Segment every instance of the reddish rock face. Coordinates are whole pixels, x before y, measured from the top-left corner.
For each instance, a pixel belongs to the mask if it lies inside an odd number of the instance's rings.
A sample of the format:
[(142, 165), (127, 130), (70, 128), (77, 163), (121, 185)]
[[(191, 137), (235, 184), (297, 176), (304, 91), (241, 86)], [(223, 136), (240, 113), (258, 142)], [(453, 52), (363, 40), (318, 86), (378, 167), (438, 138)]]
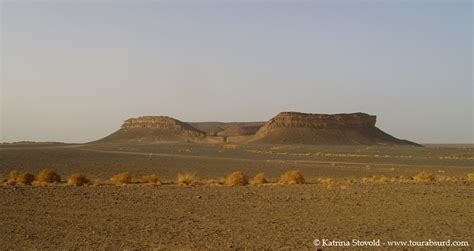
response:
[(259, 131), (267, 131), (279, 128), (304, 128), (327, 129), (338, 129), (361, 128), (374, 127), (376, 122), (376, 116), (369, 115), (364, 113), (340, 114), (329, 115), (327, 114), (313, 114), (293, 112), (281, 112), (262, 127), (261, 127)]
[(143, 116), (136, 118), (132, 118), (125, 121), (121, 127), (121, 130), (142, 129), (159, 129), (176, 133), (184, 136), (195, 137), (204, 137), (205, 135), (204, 133), (196, 129), (188, 124), (172, 118), (165, 116)]

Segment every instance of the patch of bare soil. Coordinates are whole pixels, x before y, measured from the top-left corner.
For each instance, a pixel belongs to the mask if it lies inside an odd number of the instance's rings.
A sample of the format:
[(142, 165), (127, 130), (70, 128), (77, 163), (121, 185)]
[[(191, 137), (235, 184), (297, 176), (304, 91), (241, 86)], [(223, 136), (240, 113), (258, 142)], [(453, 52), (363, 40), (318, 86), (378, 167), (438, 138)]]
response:
[(285, 248), (314, 250), (313, 240), (325, 238), (343, 240), (359, 239), (364, 240), (379, 239), (383, 242), (393, 240), (466, 240), (473, 244), (474, 214), (474, 186), (467, 182), (450, 182), (423, 184), (387, 184), (383, 185), (363, 184), (352, 185), (344, 189), (329, 189), (322, 184), (218, 187), (181, 187), (170, 185), (151, 187), (139, 185), (71, 187), (62, 186), (42, 187), (14, 187), (8, 186), (0, 188), (0, 246), (4, 249), (122, 249), (156, 248), (161, 249), (210, 249), (214, 250), (233, 249), (278, 249)]

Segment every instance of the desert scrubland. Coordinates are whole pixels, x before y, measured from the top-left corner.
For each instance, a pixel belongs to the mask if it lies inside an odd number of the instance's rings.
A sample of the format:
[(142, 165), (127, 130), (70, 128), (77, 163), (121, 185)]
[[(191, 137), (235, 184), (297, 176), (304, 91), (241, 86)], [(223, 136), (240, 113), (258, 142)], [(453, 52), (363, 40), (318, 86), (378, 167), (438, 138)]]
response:
[[(0, 164), (3, 180), (0, 189), (1, 246), (7, 249), (105, 248), (212, 249), (314, 249), (313, 241), (317, 239), (346, 240), (445, 240), (473, 242), (472, 233), (474, 227), (473, 208), (474, 182), (469, 181), (468, 174), (474, 172), (474, 149), (469, 146), (454, 147), (440, 146), (417, 147), (409, 146), (328, 146), (171, 143), (149, 144), (120, 144), (111, 143), (78, 145), (50, 144), (2, 144)], [(19, 174), (30, 173), (36, 177), (31, 185), (7, 183), (12, 170), (17, 170)], [(39, 182), (40, 173), (45, 167), (60, 175), (60, 183)], [(305, 184), (287, 184), (300, 182), (283, 182), (281, 175), (290, 170), (298, 170)], [(82, 186), (68, 185), (68, 177), (78, 173), (90, 182)], [(124, 172), (128, 173), (123, 182), (110, 179)], [(241, 172), (231, 177), (234, 183), (228, 181), (229, 175), (237, 171)]]

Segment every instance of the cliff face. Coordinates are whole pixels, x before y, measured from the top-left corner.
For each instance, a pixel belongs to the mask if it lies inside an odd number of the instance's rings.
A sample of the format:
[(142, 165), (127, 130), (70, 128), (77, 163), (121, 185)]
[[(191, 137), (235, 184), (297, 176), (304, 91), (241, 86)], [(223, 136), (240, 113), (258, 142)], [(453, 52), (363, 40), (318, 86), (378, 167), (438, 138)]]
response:
[(336, 129), (359, 128), (365, 128), (375, 126), (376, 120), (376, 116), (369, 115), (364, 113), (340, 114), (329, 115), (327, 114), (313, 114), (294, 112), (282, 112), (273, 118), (262, 127), (260, 128), (259, 132), (267, 132), (274, 129), (285, 128), (304, 128), (327, 129)]

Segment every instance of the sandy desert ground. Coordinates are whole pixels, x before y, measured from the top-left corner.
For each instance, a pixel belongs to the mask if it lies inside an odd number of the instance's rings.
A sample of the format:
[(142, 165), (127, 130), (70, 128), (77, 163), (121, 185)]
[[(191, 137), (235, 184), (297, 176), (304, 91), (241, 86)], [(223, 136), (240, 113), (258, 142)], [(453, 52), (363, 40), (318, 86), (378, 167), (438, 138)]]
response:
[[(474, 148), (470, 146), (385, 147), (381, 146), (305, 146), (170, 144), (135, 145), (103, 144), (76, 145), (46, 144), (13, 144), (0, 146), (0, 174), (5, 178), (11, 170), (26, 171), (36, 174), (43, 168), (55, 169), (66, 181), (68, 175), (78, 171), (101, 185), (70, 187), (63, 184), (48, 186), (12, 186), (4, 185), (0, 187), (0, 246), (4, 249), (166, 249), (220, 250), (227, 249), (302, 249), (315, 250), (314, 239), (343, 240), (379, 240), (387, 247), (387, 241), (407, 240), (468, 241), (471, 246), (461, 248), (468, 251), (474, 242), (474, 182), (468, 181), (467, 174), (474, 172)], [(211, 179), (219, 179), (238, 169), (251, 177), (262, 171), (269, 177), (270, 184), (229, 187), (201, 185), (181, 187), (174, 184), (178, 173), (191, 172), (202, 182)], [(124, 171), (129, 172), (137, 183), (142, 175), (156, 174), (164, 184), (157, 186), (150, 186), (136, 183), (117, 187), (108, 181), (111, 176)], [(296, 185), (281, 185), (276, 183), (282, 172), (297, 168), (305, 177), (308, 184)], [(437, 182), (417, 183), (408, 179), (422, 171), (427, 171), (440, 178)], [(388, 177), (386, 182), (362, 182), (363, 177)], [(332, 178), (335, 184), (329, 185), (320, 178)], [(391, 182), (390, 178), (398, 179), (406, 177), (404, 182)]]

